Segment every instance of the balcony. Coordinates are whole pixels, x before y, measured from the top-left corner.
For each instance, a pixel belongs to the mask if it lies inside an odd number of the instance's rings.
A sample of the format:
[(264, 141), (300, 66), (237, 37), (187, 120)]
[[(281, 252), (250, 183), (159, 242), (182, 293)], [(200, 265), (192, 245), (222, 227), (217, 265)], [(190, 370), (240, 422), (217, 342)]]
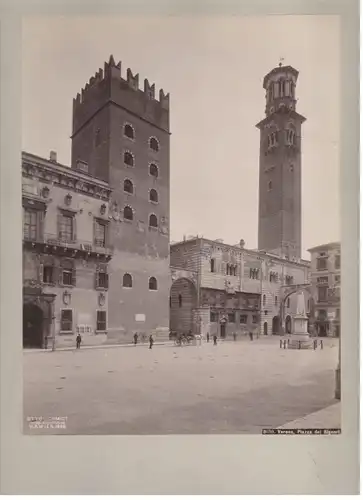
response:
[(93, 241), (77, 239), (73, 240), (66, 238), (60, 238), (55, 234), (45, 233), (43, 237), (34, 237), (23, 235), (23, 240), (24, 244), (40, 248), (45, 253), (60, 253), (66, 256), (78, 257), (93, 256), (106, 258), (108, 260), (113, 256), (113, 247), (100, 241)]

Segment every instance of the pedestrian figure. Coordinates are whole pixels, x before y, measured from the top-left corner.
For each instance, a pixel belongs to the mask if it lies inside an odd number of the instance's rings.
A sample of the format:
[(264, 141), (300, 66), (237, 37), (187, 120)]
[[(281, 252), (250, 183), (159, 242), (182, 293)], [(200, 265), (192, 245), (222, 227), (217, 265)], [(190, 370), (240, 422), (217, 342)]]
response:
[(80, 333), (79, 332), (76, 338), (76, 345), (77, 349), (80, 349), (80, 347), (82, 340)]
[(253, 339), (253, 334), (251, 330), (249, 333), (250, 340), (252, 341)]
[(210, 335), (208, 331), (206, 338), (207, 336), (207, 341), (209, 344), (210, 339)]
[(134, 335), (134, 344), (137, 345), (138, 338), (138, 334), (136, 332)]
[(323, 340), (321, 340), (320, 343), (321, 349), (323, 349)]
[(44, 349), (47, 350), (48, 342), (48, 338), (49, 337), (45, 336), (44, 341)]
[(235, 342), (236, 341), (237, 335), (235, 331), (233, 334), (233, 338)]
[(149, 336), (149, 349), (152, 349), (154, 341), (152, 334)]
[(215, 333), (213, 336), (213, 340), (215, 347), (217, 344), (217, 336)]

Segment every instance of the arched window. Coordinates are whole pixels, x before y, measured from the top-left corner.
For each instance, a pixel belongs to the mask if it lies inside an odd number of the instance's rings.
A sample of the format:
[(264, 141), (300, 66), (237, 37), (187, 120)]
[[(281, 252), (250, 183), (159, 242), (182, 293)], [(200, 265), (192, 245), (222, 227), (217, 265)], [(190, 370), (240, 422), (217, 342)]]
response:
[(157, 201), (158, 203), (158, 194), (156, 190), (155, 189), (151, 189), (149, 195), (149, 200), (156, 203)]
[(284, 96), (284, 82), (283, 80), (279, 80), (279, 96), (282, 97)]
[(263, 295), (263, 305), (267, 304), (266, 303), (266, 295)]
[(152, 163), (151, 163), (149, 167), (149, 169), (150, 175), (156, 178), (158, 177), (158, 168), (156, 164)]
[(226, 266), (226, 274), (229, 275), (230, 273), (230, 266), (228, 263)]
[(123, 276), (123, 287), (126, 288), (132, 288), (132, 276), (130, 274), (126, 273)]
[(134, 166), (134, 157), (132, 153), (128, 151), (125, 151), (124, 154), (124, 163), (129, 166)]
[(157, 281), (155, 277), (151, 277), (149, 280), (149, 290), (157, 290)]
[(123, 215), (124, 219), (129, 220), (133, 220), (133, 211), (131, 207), (129, 206), (125, 206), (123, 211)]
[(151, 214), (149, 218), (149, 226), (152, 227), (157, 228), (158, 226), (158, 222), (157, 218), (155, 214)]
[(63, 285), (72, 286), (76, 286), (76, 269), (73, 261), (71, 260), (66, 259), (62, 261), (61, 261), (62, 283)]
[(275, 306), (277, 306), (278, 302), (278, 298), (279, 297), (275, 296)]
[(156, 152), (160, 151), (159, 150), (159, 144), (158, 140), (154, 137), (151, 137), (149, 140), (149, 145), (150, 149)]
[(135, 137), (135, 133), (133, 127), (129, 124), (125, 124), (124, 129), (124, 135), (130, 139), (134, 139)]
[(124, 191), (128, 193), (133, 194), (134, 190), (132, 181), (128, 179), (125, 179), (124, 184)]
[(215, 272), (215, 260), (213, 257), (210, 261), (210, 272)]
[(182, 301), (183, 303), (182, 296), (180, 293), (178, 297), (179, 307), (182, 307)]

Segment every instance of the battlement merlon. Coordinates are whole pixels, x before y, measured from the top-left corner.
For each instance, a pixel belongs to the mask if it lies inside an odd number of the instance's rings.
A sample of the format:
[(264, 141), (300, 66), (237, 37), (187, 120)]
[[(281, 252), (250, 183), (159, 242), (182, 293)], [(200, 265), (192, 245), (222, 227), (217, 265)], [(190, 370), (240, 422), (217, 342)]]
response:
[(144, 80), (144, 90), (142, 91), (139, 87), (139, 74), (134, 75), (129, 67), (126, 73), (126, 79), (122, 78), (121, 61), (116, 64), (112, 55), (111, 54), (109, 61), (104, 63), (104, 69), (99, 69), (89, 80), (73, 100), (73, 109), (76, 109), (94, 98), (96, 91), (95, 87), (99, 87), (103, 86), (106, 90), (107, 84), (113, 80), (118, 79), (120, 89), (137, 92), (140, 97), (160, 103), (161, 108), (166, 111), (169, 111), (169, 94), (165, 94), (162, 88), (159, 92), (159, 101), (155, 97), (155, 84), (151, 85), (147, 79)]

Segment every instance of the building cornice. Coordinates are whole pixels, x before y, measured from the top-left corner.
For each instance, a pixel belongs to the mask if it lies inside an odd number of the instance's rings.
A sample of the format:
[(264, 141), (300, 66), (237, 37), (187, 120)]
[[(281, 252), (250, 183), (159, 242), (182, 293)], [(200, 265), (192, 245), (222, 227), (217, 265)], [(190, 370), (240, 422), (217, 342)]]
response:
[(58, 186), (71, 191), (80, 192), (85, 195), (106, 201), (108, 202), (112, 191), (109, 185), (105, 182), (82, 172), (82, 173), (60, 164), (23, 151), (22, 156), (22, 175), (27, 178), (34, 178), (40, 181)]
[(219, 241), (199, 237), (195, 237), (183, 241), (174, 243), (170, 245), (170, 248), (180, 246), (187, 245), (193, 242), (195, 243), (199, 241), (202, 243), (205, 242), (212, 245), (222, 247), (239, 252), (246, 255), (256, 258), (275, 261), (276, 263), (287, 264), (297, 267), (303, 267), (305, 268), (310, 266), (310, 261), (304, 260), (302, 259), (298, 262), (282, 258), (274, 254), (269, 253), (256, 250), (252, 250), (241, 247), (237, 245), (232, 245)]

